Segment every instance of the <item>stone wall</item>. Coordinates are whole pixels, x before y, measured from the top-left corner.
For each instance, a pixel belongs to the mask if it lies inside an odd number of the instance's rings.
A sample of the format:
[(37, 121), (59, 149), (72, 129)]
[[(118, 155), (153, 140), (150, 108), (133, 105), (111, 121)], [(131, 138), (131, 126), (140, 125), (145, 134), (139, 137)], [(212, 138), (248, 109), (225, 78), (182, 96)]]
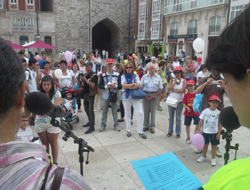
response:
[(60, 51), (64, 51), (72, 48), (79, 49), (82, 51), (88, 51), (92, 49), (92, 28), (99, 22), (104, 20), (109, 29), (114, 32), (113, 50), (112, 58), (114, 57), (114, 53), (120, 50), (129, 51), (134, 51), (134, 44), (135, 10), (135, 0), (90, 0), (91, 4), (90, 19), (90, 48), (89, 45), (89, 0), (73, 0), (69, 1), (61, 0), (54, 0), (54, 7), (57, 37), (57, 43)]

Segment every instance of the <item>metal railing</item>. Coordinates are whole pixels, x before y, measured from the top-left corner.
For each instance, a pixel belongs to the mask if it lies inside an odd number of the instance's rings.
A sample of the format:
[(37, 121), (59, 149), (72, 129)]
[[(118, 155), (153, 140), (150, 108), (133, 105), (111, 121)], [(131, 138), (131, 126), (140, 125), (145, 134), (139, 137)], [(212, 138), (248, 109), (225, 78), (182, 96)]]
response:
[(215, 25), (213, 26), (209, 26), (209, 34), (212, 35), (216, 35), (220, 34), (220, 25)]
[(196, 34), (197, 32), (197, 27), (191, 27), (193, 28), (188, 28), (188, 34)]
[(18, 25), (13, 25), (13, 30), (19, 30), (19, 29)]
[(178, 33), (178, 29), (171, 29), (170, 31), (170, 35), (177, 35)]

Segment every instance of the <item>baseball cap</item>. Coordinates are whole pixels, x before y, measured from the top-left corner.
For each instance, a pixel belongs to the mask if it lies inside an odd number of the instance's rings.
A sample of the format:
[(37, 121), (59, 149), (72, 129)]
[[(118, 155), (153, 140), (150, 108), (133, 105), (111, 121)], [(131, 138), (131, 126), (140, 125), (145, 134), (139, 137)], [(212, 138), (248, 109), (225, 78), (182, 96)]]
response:
[(210, 95), (209, 101), (216, 100), (220, 102), (221, 102), (220, 98), (216, 95), (212, 95), (211, 97)]
[(112, 63), (114, 63), (113, 59), (109, 58), (108, 60), (107, 58), (107, 64)]
[(201, 63), (202, 59), (201, 57), (198, 57), (197, 60), (198, 63)]
[(195, 85), (195, 81), (191, 79), (189, 80), (188, 80), (186, 84), (189, 85), (187, 84), (191, 85)]

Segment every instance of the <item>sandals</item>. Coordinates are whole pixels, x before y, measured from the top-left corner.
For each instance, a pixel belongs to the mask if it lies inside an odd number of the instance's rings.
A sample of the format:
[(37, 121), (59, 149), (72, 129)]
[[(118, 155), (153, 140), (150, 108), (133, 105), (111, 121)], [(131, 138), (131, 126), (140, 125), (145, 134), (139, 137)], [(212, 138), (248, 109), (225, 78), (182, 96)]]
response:
[(172, 135), (172, 133), (168, 133), (167, 136), (167, 137), (171, 137)]
[(127, 137), (131, 137), (131, 132), (127, 132)]
[(78, 109), (78, 112), (82, 112), (82, 110), (80, 109)]

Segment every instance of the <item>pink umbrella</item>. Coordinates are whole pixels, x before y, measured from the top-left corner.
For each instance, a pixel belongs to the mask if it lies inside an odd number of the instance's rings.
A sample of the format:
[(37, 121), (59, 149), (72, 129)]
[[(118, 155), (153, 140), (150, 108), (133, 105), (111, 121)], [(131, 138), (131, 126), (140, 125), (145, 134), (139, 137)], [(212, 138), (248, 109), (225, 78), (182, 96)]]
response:
[(11, 46), (13, 49), (23, 49), (24, 47), (22, 45), (16, 44), (8, 40), (6, 40)]
[(30, 45), (24, 47), (33, 48), (37, 48), (52, 49), (58, 49), (58, 47), (53, 46), (42, 41), (36, 41), (36, 42)]

